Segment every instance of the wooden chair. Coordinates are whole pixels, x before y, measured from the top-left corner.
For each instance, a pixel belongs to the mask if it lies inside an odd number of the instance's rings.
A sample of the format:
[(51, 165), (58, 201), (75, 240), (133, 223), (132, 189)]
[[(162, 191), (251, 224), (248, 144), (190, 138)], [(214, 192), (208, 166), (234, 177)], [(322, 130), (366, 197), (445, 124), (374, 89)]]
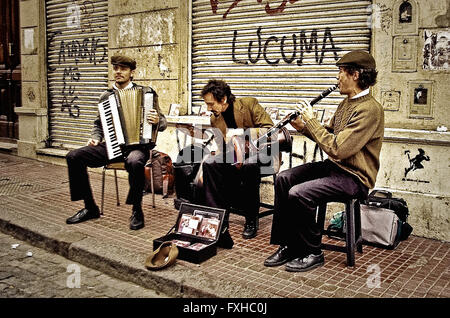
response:
[[(347, 200), (337, 201), (345, 204), (345, 219), (346, 225), (345, 242), (345, 246), (340, 246), (322, 243), (321, 246), (324, 249), (347, 253), (347, 266), (355, 266), (355, 250), (363, 254), (362, 244), (360, 206), (359, 198), (352, 198)], [(330, 234), (337, 235), (324, 228), (327, 202), (319, 206), (317, 210), (317, 220), (318, 224), (322, 229), (322, 234), (326, 235)]]

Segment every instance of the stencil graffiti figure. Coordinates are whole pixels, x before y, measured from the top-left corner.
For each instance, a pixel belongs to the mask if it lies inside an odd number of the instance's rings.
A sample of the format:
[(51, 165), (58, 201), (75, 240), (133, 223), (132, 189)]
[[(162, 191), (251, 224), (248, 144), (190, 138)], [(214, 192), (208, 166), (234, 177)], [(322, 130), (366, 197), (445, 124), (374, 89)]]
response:
[(414, 171), (418, 169), (422, 169), (425, 167), (422, 165), (422, 161), (430, 161), (430, 157), (425, 155), (425, 151), (423, 149), (419, 148), (418, 147), (419, 154), (415, 156), (415, 157), (411, 159), (410, 156), (410, 151), (408, 150), (405, 151), (405, 154), (407, 154), (409, 162), (410, 162), (410, 167), (406, 168), (405, 169), (405, 173), (404, 175), (405, 179), (407, 175), (410, 171)]

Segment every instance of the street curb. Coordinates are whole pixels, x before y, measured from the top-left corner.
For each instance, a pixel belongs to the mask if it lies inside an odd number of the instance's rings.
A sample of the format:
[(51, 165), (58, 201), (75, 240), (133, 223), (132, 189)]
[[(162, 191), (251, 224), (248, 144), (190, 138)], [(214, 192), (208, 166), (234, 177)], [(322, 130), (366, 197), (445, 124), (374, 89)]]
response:
[(222, 280), (179, 263), (159, 271), (149, 271), (143, 266), (146, 255), (134, 253), (117, 245), (113, 245), (104, 239), (95, 238), (75, 231), (68, 231), (66, 227), (53, 225), (33, 217), (20, 217), (11, 210), (3, 209), (0, 213), (0, 231), (32, 245), (62, 256), (66, 258), (119, 279), (132, 282), (161, 294), (162, 297), (193, 298), (269, 298), (278, 296), (266, 292), (262, 292), (233, 282)]

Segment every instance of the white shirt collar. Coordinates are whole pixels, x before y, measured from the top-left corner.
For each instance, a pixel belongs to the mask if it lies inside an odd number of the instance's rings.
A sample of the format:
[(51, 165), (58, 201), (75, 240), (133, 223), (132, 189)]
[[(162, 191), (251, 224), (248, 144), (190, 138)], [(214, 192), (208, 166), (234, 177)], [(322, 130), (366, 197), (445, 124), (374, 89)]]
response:
[(370, 88), (366, 88), (368, 89), (364, 90), (358, 94), (351, 98), (352, 99), (354, 99), (365, 96), (365, 95), (369, 94), (370, 90)]
[[(130, 81), (129, 84), (123, 89), (131, 89), (133, 86), (133, 82)], [(116, 85), (116, 83), (113, 83), (113, 89), (117, 90), (119, 89)]]

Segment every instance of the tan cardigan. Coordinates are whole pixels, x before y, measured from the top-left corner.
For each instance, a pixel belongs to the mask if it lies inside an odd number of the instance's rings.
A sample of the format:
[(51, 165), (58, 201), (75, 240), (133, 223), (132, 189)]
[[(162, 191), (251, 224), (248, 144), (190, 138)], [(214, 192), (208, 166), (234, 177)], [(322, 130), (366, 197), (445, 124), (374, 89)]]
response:
[(362, 97), (350, 100), (347, 97), (338, 107), (328, 126), (322, 126), (318, 120), (314, 119), (309, 120), (306, 124), (303, 133), (316, 142), (319, 146), (329, 157), (328, 158), (345, 170), (358, 177), (364, 185), (370, 189), (374, 187), (380, 164), (379, 159), (384, 133), (384, 111), (382, 106), (370, 95), (366, 95)]

